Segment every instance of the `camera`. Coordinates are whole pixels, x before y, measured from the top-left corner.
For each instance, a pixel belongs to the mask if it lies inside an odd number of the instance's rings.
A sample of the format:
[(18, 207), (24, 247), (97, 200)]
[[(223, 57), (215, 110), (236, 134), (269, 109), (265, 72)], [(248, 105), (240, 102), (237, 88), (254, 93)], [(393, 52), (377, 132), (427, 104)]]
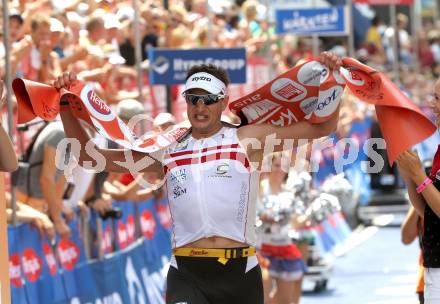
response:
[(100, 214), (100, 216), (102, 220), (106, 220), (110, 218), (113, 219), (119, 219), (122, 217), (123, 213), (121, 209), (119, 208), (111, 208), (113, 209), (106, 210), (104, 213)]

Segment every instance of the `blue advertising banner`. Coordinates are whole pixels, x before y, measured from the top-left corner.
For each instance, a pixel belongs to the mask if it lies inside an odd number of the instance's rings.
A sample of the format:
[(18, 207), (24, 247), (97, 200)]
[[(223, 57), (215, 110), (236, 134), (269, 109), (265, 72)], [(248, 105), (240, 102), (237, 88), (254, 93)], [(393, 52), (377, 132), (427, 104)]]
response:
[(168, 85), (185, 83), (186, 73), (192, 66), (200, 64), (213, 64), (225, 68), (228, 72), (231, 83), (246, 83), (246, 53), (245, 48), (230, 48), (216, 49), (212, 48), (183, 50), (179, 49), (170, 49), (150, 48), (148, 51), (148, 57), (151, 63), (150, 72), (150, 84), (163, 84)]
[(76, 304), (109, 303), (116, 304), (131, 303), (158, 304), (165, 303), (166, 274), (168, 270), (171, 248), (169, 232), (161, 225), (156, 209), (154, 199), (137, 205), (130, 202), (113, 203), (123, 208), (125, 215), (122, 219), (125, 223), (130, 223), (129, 217), (139, 214), (144, 215), (143, 232), (144, 237), (135, 240), (117, 252), (105, 255), (103, 259), (87, 261), (84, 256), (82, 243), (76, 221), (70, 222), (73, 238), (66, 240), (58, 239), (56, 246), (52, 246), (45, 238), (39, 235), (37, 230), (30, 225), (26, 224), (8, 228), (10, 259), (11, 295), (13, 304)]
[(348, 18), (347, 9), (343, 6), (333, 6), (335, 7), (321, 8), (295, 9), (284, 9), (276, 10), (275, 14), (276, 22), (276, 34), (282, 34), (293, 33), (297, 35), (304, 35), (317, 34), (322, 36), (329, 35), (344, 35), (348, 34), (348, 28), (347, 24)]

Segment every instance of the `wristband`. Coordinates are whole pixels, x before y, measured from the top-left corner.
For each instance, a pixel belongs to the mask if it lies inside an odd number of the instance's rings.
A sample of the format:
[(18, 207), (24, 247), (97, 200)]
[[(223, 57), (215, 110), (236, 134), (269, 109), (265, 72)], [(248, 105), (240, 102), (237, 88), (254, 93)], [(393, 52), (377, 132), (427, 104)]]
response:
[(426, 177), (426, 178), (416, 189), (417, 193), (420, 194), (428, 185), (432, 184), (432, 180), (428, 177)]

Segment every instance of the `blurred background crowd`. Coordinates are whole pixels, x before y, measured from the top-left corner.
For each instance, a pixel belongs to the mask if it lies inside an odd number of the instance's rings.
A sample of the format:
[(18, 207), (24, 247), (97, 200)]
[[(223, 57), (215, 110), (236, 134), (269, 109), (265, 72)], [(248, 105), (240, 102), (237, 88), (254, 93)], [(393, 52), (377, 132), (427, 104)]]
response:
[[(70, 0), (60, 1), (40, 0), (36, 1), (16, 0), (9, 2), (9, 48), (12, 78), (19, 77), (49, 84), (64, 71), (75, 71), (80, 79), (93, 85), (97, 94), (111, 106), (123, 120), (127, 121), (136, 114), (146, 113), (153, 118), (144, 127), (159, 132), (185, 119), (185, 113), (178, 86), (171, 88), (171, 113), (166, 112), (165, 87), (149, 85), (147, 72), (150, 66), (147, 52), (149, 48), (167, 48), (188, 49), (209, 47), (218, 48), (246, 47), (248, 62), (248, 84), (232, 85), (230, 91), (232, 99), (246, 94), (304, 60), (313, 58), (313, 37), (298, 37), (294, 35), (276, 36), (273, 23), (268, 17), (267, 1), (218, 0), (214, 1), (198, 0), (141, 1), (136, 12), (132, 1), (104, 0)], [(63, 238), (71, 237), (70, 220), (78, 216), (87, 219), (92, 211), (100, 215), (102, 219), (122, 217), (120, 211), (112, 205), (114, 201), (142, 201), (153, 199), (158, 202), (164, 199), (163, 188), (141, 188), (132, 175), (93, 173), (77, 167), (73, 172), (73, 177), (70, 181), (59, 172), (54, 163), (57, 145), (65, 136), (60, 122), (45, 123), (37, 122), (29, 126), (14, 126), (15, 144), (18, 154), (29, 165), (25, 174), (17, 174), (10, 179), (16, 190), (12, 195), (8, 193), (8, 221), (13, 222), (30, 222), (44, 235), (53, 239), (57, 233)], [(440, 74), (440, 24), (433, 18), (425, 18), (417, 32), (411, 32), (408, 14), (398, 13), (395, 29), (377, 15), (368, 20), (370, 26), (365, 29), (363, 35), (357, 35), (353, 57), (389, 75), (411, 99), (430, 115), (429, 106), (434, 81)], [(360, 161), (367, 159), (363, 154), (358, 160), (345, 168), (345, 175), (353, 192), (351, 210), (343, 210), (353, 229), (359, 222), (358, 207), (371, 203), (375, 190), (397, 191), (404, 186), (394, 167), (387, 167), (378, 175), (363, 174)], [(334, 139), (354, 137), (361, 146), (369, 137), (381, 137), (373, 109), (345, 92), (338, 131), (333, 135)], [(319, 163), (320, 171), (312, 176), (314, 187), (318, 189), (334, 172), (333, 160), (341, 154), (330, 147), (310, 157)], [(318, 51), (329, 50), (340, 56), (349, 56), (347, 37), (324, 37), (318, 39)], [(431, 159), (437, 146), (435, 136), (420, 145), (421, 158)], [(140, 68), (136, 68), (136, 35), (134, 19), (138, 13), (142, 61)], [(0, 42), (0, 75), (4, 80), (6, 46)], [(225, 113), (224, 120), (234, 123), (240, 123), (231, 113)], [(395, 59), (399, 62), (400, 72), (398, 77), (391, 69)], [(394, 58), (392, 47), (394, 38), (398, 41), (398, 58)], [(141, 70), (143, 86), (140, 94), (137, 88), (137, 77)], [(2, 98), (3, 123), (6, 127), (6, 106)], [(96, 140), (101, 145), (114, 146), (96, 135)], [(157, 176), (142, 176), (153, 184)], [(17, 201), (16, 216), (11, 201)], [(89, 248), (88, 257), (96, 257)], [(4, 34), (1, 27), (0, 36)]]

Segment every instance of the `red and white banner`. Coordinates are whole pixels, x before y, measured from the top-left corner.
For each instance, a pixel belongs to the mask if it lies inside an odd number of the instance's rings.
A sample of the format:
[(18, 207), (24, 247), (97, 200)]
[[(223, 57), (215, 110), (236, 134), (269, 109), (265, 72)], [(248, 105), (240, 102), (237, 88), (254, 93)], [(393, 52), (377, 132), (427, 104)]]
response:
[(432, 123), (410, 99), (405, 95), (383, 74), (351, 58), (343, 58), (343, 65), (339, 71), (335, 70), (331, 71), (317, 61), (312, 60), (296, 67), (279, 76), (256, 91), (230, 103), (229, 107), (232, 111), (250, 124), (268, 123), (279, 126), (286, 126), (307, 119), (313, 123), (321, 123), (329, 119), (337, 110), (345, 85), (349, 88), (352, 93), (360, 99), (375, 106), (376, 112), (387, 147), (390, 165), (400, 153), (426, 138), (435, 132), (436, 128)]
[[(286, 126), (306, 119), (313, 123), (324, 123), (335, 114), (346, 85), (361, 100), (375, 105), (383, 136), (387, 144), (387, 150), (391, 164), (400, 153), (433, 134), (436, 128), (432, 123), (387, 77), (371, 68), (351, 58), (343, 58), (344, 67), (339, 70), (331, 70), (317, 61), (310, 60), (284, 73), (252, 93), (230, 103), (229, 109), (250, 124), (266, 123), (281, 126)], [(19, 104), (18, 123), (24, 123), (38, 117), (48, 120), (54, 119), (60, 111), (59, 101), (68, 101), (70, 111), (78, 118), (93, 126), (102, 135), (118, 143), (125, 148), (147, 153), (156, 151), (166, 147), (187, 131), (187, 126), (180, 125), (168, 132), (157, 134), (152, 133), (139, 139), (134, 136), (131, 131), (94, 92), (90, 86), (85, 85), (78, 81), (67, 90), (58, 91), (50, 86), (26, 80), (16, 79), (12, 84)]]

